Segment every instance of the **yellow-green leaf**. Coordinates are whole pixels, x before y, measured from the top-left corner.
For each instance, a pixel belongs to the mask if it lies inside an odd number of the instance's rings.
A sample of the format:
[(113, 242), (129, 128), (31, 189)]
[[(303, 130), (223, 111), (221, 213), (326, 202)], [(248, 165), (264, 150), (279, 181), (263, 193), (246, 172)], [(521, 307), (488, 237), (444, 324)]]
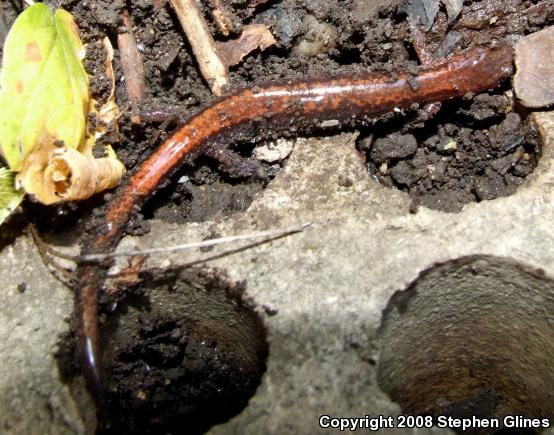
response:
[(0, 224), (4, 222), (4, 221), (22, 201), (24, 195), (23, 191), (15, 189), (15, 174), (6, 168), (0, 166)]
[(56, 202), (85, 199), (96, 193), (116, 186), (124, 172), (124, 167), (109, 147), (107, 158), (95, 159), (91, 152), (96, 134), (87, 135), (87, 119), (90, 112), (94, 112), (93, 105), (90, 99), (88, 77), (81, 62), (84, 55), (83, 46), (72, 16), (61, 8), (54, 12), (44, 4), (38, 3), (25, 10), (18, 18), (6, 38), (0, 76), (0, 150), (12, 171), (16, 172), (16, 188), (21, 188), (35, 199), (45, 204), (52, 204)]
[(83, 47), (75, 24), (71, 15), (60, 8), (55, 13), (47, 6), (38, 2), (24, 11), (16, 20), (6, 39), (0, 76), (0, 148), (12, 171), (19, 171), (25, 158), (32, 152), (43, 147), (50, 148), (55, 140), (57, 146), (77, 149), (84, 144), (89, 106), (89, 92), (88, 77), (82, 65)]

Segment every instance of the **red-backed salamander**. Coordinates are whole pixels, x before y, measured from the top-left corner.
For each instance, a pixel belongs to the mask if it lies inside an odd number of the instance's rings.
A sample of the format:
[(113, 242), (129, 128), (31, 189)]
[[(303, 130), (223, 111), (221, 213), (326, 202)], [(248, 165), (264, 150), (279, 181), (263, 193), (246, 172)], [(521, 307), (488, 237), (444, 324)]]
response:
[[(205, 153), (218, 144), (237, 141), (249, 130), (264, 130), (273, 131), (302, 124), (334, 120), (350, 122), (353, 118), (375, 116), (397, 108), (407, 108), (413, 104), (440, 101), (493, 88), (513, 73), (513, 52), (511, 46), (501, 44), (494, 48), (480, 47), (452, 57), (443, 63), (421, 70), (417, 76), (399, 74), (394, 77), (374, 74), (355, 77), (347, 76), (261, 85), (237, 91), (215, 102), (189, 118), (180, 129), (149, 156), (117, 191), (106, 206), (106, 212), (97, 228), (89, 233), (82, 254), (105, 253), (114, 250), (125, 230), (134, 209), (139, 208), (176, 169)], [(109, 264), (83, 260), (76, 269), (76, 306), (78, 345), (88, 386), (97, 399), (102, 396), (101, 359), (97, 313), (98, 296)]]

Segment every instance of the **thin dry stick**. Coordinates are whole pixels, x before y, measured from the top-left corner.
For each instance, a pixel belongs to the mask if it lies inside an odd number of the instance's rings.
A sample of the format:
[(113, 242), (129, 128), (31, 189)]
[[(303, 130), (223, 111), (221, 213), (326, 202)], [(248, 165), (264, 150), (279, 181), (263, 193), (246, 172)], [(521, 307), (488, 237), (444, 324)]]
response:
[(213, 93), (217, 95), (222, 95), (223, 89), (229, 81), (227, 68), (218, 55), (216, 44), (198, 7), (195, 0), (170, 0), (192, 48), (202, 74), (209, 85)]
[[(256, 247), (279, 239), (291, 234), (289, 233), (283, 233), (272, 236), (259, 241), (249, 243), (249, 244), (200, 258), (183, 263), (179, 263), (171, 266), (162, 268), (158, 267), (153, 267), (144, 269), (140, 272), (142, 276), (149, 274), (149, 276), (153, 276), (157, 273), (161, 274), (170, 270), (182, 270), (222, 258), (252, 249)], [(107, 277), (111, 278), (115, 277), (116, 279), (122, 272), (111, 273), (113, 274), (108, 273)], [(308, 226), (311, 224), (306, 224), (304, 225)]]
[(90, 254), (73, 257), (76, 262), (92, 261), (97, 261), (109, 258), (142, 255), (147, 255), (172, 252), (197, 248), (205, 248), (223, 244), (262, 238), (274, 238), (301, 232), (312, 224), (310, 223), (302, 223), (304, 224), (295, 225), (287, 228), (270, 230), (244, 235), (231, 236), (191, 243), (159, 248), (154, 248), (136, 251), (124, 251), (102, 254)]
[(137, 46), (135, 37), (127, 10), (124, 10), (121, 15), (122, 21), (126, 32), (118, 34), (118, 44), (120, 52), (121, 63), (125, 78), (128, 97), (129, 101), (135, 106), (144, 98), (145, 92), (144, 70), (141, 56)]
[(155, 253), (164, 253), (197, 248), (206, 248), (215, 246), (221, 244), (231, 243), (237, 241), (246, 241), (261, 238), (266, 238), (270, 240), (303, 231), (312, 224), (310, 223), (304, 223), (285, 228), (269, 230), (246, 235), (230, 236), (168, 247), (160, 248), (154, 248), (141, 251), (124, 251), (115, 253), (99, 254), (91, 254), (79, 256), (73, 256), (62, 252), (53, 248), (44, 242), (40, 237), (34, 226), (31, 226), (31, 232), (40, 250), (49, 254), (74, 263), (86, 261), (93, 261), (116, 257), (127, 256), (140, 256)]
[[(124, 284), (135, 283), (139, 274), (153, 272), (160, 268), (153, 268), (141, 270), (147, 255), (158, 253), (165, 253), (188, 249), (212, 247), (217, 245), (239, 241), (250, 241), (250, 244), (180, 264), (175, 265), (174, 268), (183, 269), (215, 260), (226, 256), (245, 251), (252, 248), (304, 230), (312, 223), (303, 223), (286, 228), (269, 230), (246, 235), (231, 236), (163, 248), (156, 248), (139, 251), (130, 251), (106, 254), (99, 254), (79, 256), (71, 256), (53, 248), (43, 241), (34, 225), (30, 225), (30, 230), (43, 262), (50, 270), (54, 277), (64, 284), (69, 286), (72, 280), (74, 270), (60, 265), (50, 257), (50, 255), (76, 263), (82, 261), (93, 261), (111, 257), (131, 256), (136, 260), (126, 268), (117, 272), (109, 272), (107, 276), (116, 281), (111, 284), (116, 287), (120, 282)], [(110, 294), (116, 294), (113, 290)], [(262, 240), (253, 241), (262, 238)]]
[(213, 0), (213, 6), (212, 15), (214, 22), (217, 26), (220, 32), (225, 36), (229, 36), (231, 32), (237, 32), (239, 29), (237, 25), (238, 21), (226, 3), (221, 0)]

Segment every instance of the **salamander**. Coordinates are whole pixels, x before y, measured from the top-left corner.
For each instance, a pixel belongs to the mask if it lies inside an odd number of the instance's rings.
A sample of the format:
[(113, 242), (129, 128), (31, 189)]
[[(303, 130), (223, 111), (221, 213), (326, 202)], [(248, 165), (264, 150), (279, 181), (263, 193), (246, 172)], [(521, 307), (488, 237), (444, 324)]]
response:
[[(323, 123), (326, 119), (350, 123), (354, 120), (379, 115), (397, 108), (407, 108), (414, 104), (441, 101), (493, 88), (513, 73), (513, 50), (508, 44), (500, 44), (495, 47), (478, 47), (452, 57), (444, 62), (421, 70), (417, 75), (402, 73), (391, 76), (370, 73), (354, 77), (350, 75), (277, 83), (269, 83), (241, 89), (214, 102), (189, 118), (184, 124), (140, 165), (117, 190), (112, 198), (106, 205), (105, 214), (94, 230), (89, 231), (81, 254), (106, 253), (115, 249), (127, 226), (133, 210), (139, 208), (174, 171), (215, 147), (244, 139), (245, 132), (258, 130), (277, 131), (305, 123)], [(110, 262), (82, 261), (76, 269), (75, 305), (79, 351), (88, 387), (97, 399), (102, 396), (101, 352), (100, 348), (97, 315), (98, 296)]]

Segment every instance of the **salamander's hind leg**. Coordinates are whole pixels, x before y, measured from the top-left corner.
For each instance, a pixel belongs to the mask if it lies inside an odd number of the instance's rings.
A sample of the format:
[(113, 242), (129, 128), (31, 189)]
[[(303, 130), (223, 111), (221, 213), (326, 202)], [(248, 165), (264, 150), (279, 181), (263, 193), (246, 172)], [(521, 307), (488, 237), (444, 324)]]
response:
[(228, 149), (228, 145), (223, 143), (217, 143), (212, 145), (205, 154), (219, 163), (218, 168), (225, 174), (232, 178), (246, 178), (255, 177), (261, 179), (267, 178), (267, 174), (265, 169), (259, 161), (253, 158), (247, 157), (243, 157), (236, 153)]

